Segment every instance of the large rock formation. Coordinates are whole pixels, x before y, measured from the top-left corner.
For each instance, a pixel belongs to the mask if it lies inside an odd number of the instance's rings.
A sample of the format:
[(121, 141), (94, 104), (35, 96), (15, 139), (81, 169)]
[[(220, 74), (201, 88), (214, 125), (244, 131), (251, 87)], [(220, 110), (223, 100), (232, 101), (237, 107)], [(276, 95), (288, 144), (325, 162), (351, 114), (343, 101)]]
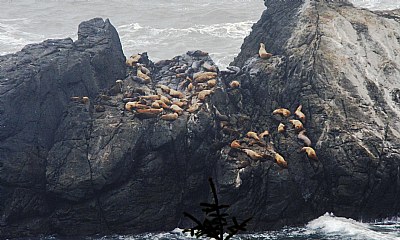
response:
[[(218, 73), (216, 86), (198, 83), (195, 88), (209, 88), (213, 90), (204, 100), (189, 89), (190, 79), (201, 79), (196, 72), (216, 70), (212, 60), (200, 50), (154, 64), (143, 53), (140, 62), (150, 69), (152, 81), (149, 85), (135, 75), (138, 67), (126, 67), (117, 33), (109, 22), (97, 19), (82, 23), (79, 28), (79, 40), (51, 40), (25, 47), (21, 52), (0, 57), (0, 236), (5, 237), (58, 233), (64, 235), (107, 233), (125, 233), (164, 230), (186, 225), (182, 211), (196, 212), (198, 203), (210, 197), (206, 178), (214, 176), (223, 201), (232, 205), (231, 211), (238, 216), (254, 216), (249, 228), (256, 230), (265, 230), (289, 224), (301, 224), (328, 211), (342, 216), (369, 219), (399, 214), (400, 175), (399, 134), (400, 82), (395, 82), (399, 77), (400, 25), (398, 16), (391, 12), (374, 12), (355, 8), (346, 2), (308, 1), (266, 1), (267, 9), (244, 42), (241, 52), (232, 64), (241, 67)], [(188, 107), (200, 102), (199, 110), (190, 112), (187, 108), (174, 122), (125, 109), (125, 102), (139, 100), (150, 105), (152, 101), (144, 99), (143, 95), (174, 95), (161, 89), (159, 85), (184, 92)], [(303, 144), (288, 120), (296, 118), (271, 115), (274, 109), (284, 107), (293, 112), (301, 104), (306, 117), (305, 127), (320, 160), (309, 159), (300, 150)], [(259, 152), (262, 156), (260, 160), (253, 160), (244, 152), (229, 146), (233, 139), (241, 139), (243, 147)], [(245, 136), (248, 131), (260, 132), (269, 129), (269, 136), (257, 142)], [(265, 43), (268, 51), (275, 55), (269, 59), (260, 59), (257, 54), (260, 41)], [(274, 152), (279, 152), (288, 163), (288, 168), (283, 168), (274, 161)], [(276, 129), (281, 122), (288, 126), (285, 133), (278, 133)], [(239, 89), (228, 86), (234, 79), (240, 82)], [(79, 98), (71, 102), (73, 96), (89, 96), (89, 102)], [(121, 86), (114, 82), (118, 79), (123, 79)]]

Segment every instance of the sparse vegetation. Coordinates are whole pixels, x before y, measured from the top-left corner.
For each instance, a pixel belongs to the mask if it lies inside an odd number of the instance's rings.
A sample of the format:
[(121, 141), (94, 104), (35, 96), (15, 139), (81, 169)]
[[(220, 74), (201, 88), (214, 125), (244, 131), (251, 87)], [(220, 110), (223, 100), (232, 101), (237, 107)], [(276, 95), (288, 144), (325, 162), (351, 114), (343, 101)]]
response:
[(184, 216), (190, 218), (197, 226), (190, 228), (184, 230), (184, 232), (190, 232), (191, 236), (195, 236), (198, 238), (204, 236), (218, 240), (227, 240), (238, 233), (240, 231), (246, 231), (246, 227), (247, 223), (252, 219), (250, 217), (239, 224), (236, 217), (232, 217), (230, 222), (230, 226), (228, 226), (228, 222), (229, 214), (226, 212), (230, 205), (219, 204), (218, 196), (217, 195), (215, 186), (213, 182), (212, 178), (209, 178), (209, 183), (213, 194), (214, 202), (212, 203), (200, 203), (200, 206), (205, 215), (203, 221), (199, 220), (192, 215), (184, 211)]

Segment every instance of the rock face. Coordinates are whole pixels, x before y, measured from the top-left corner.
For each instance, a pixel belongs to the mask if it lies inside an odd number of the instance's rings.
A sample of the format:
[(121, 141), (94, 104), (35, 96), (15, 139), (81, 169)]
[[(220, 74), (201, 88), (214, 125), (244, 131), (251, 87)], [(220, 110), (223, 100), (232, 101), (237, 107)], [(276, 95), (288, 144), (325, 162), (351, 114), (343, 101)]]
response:
[[(125, 233), (167, 230), (188, 225), (182, 214), (186, 210), (196, 214), (198, 203), (210, 197), (206, 178), (214, 176), (223, 202), (231, 204), (234, 215), (245, 217), (252, 216), (251, 230), (262, 230), (303, 223), (328, 211), (341, 216), (364, 219), (384, 217), (399, 214), (400, 174), (400, 104), (400, 65), (400, 21), (393, 12), (373, 12), (355, 8), (346, 2), (308, 1), (266, 1), (267, 9), (246, 39), (239, 54), (228, 71), (219, 71), (207, 54), (198, 50), (154, 64), (142, 53), (139, 63), (150, 70), (150, 81), (137, 73), (141, 67), (137, 65), (126, 67), (117, 32), (108, 21), (94, 19), (79, 25), (78, 40), (51, 40), (25, 47), (21, 52), (0, 57), (0, 236), (9, 237), (45, 234), (77, 235), (101, 233)], [(302, 123), (319, 160), (310, 159), (301, 149), (305, 145), (289, 120), (299, 119), (293, 113), (300, 104), (306, 118)], [(178, 105), (182, 104), (182, 111), (167, 103), (160, 114), (143, 113), (138, 106), (129, 111), (129, 107), (139, 103), (148, 110), (163, 95)], [(274, 57), (262, 59), (257, 56), (260, 41)], [(288, 108), (292, 114), (287, 117), (271, 113), (278, 108)], [(175, 111), (180, 113), (175, 121), (165, 121), (161, 116)], [(287, 168), (275, 161), (277, 152), (287, 161)], [(249, 131), (259, 133), (269, 130), (268, 135), (258, 140)], [(279, 133), (277, 129), (280, 123), (286, 124), (286, 131)], [(238, 140), (240, 148), (230, 147), (232, 140)]]
[(99, 90), (110, 86), (116, 79), (125, 77), (124, 57), (118, 35), (114, 27), (107, 21), (100, 19), (94, 19), (79, 25), (78, 40), (74, 42), (70, 39), (54, 40), (48, 40), (39, 44), (28, 45), (18, 53), (0, 57), (0, 192), (0, 236), (6, 236), (18, 233), (22, 235), (47, 231), (49, 224), (47, 216), (52, 212), (55, 203), (46, 192), (46, 175), (47, 157), (55, 142), (57, 137), (55, 133), (59, 128), (72, 96), (87, 96), (91, 98), (96, 96)]

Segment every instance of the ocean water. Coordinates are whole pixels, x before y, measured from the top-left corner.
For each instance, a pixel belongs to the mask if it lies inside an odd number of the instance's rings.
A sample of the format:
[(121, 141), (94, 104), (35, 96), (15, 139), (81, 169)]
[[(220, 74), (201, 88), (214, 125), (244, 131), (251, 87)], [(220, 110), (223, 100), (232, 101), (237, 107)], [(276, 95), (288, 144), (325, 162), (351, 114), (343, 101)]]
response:
[[(51, 38), (77, 38), (77, 27), (80, 22), (96, 17), (108, 18), (119, 32), (125, 56), (146, 51), (153, 61), (171, 58), (189, 50), (200, 49), (208, 52), (221, 67), (228, 65), (239, 51), (244, 38), (251, 31), (251, 27), (260, 17), (262, 12), (265, 8), (262, 0), (205, 0), (199, 1), (189, 0), (15, 0), (0, 0), (0, 55), (11, 53), (18, 51), (27, 44), (38, 42)], [(382, 240), (400, 240), (400, 219), (396, 217), (380, 222), (364, 223), (353, 220), (326, 214), (301, 227), (286, 228), (276, 231), (239, 235), (233, 239), (239, 240), (250, 239), (254, 240), (265, 239), (328, 239), (359, 240), (363, 239)], [(73, 238), (68, 239), (107, 240), (173, 240), (192, 239), (176, 229), (170, 232), (160, 233), (150, 233), (128, 236), (104, 236)], [(400, 8), (400, 0), (352, 0), (356, 6), (368, 8), (374, 10), (380, 10)], [(65, 238), (55, 236), (48, 236), (37, 239), (60, 240)]]
[[(119, 32), (125, 56), (147, 51), (152, 60), (168, 59), (181, 54), (189, 50), (201, 49), (210, 53), (216, 63), (222, 67), (228, 65), (239, 51), (244, 38), (251, 31), (251, 27), (260, 17), (265, 7), (262, 0), (205, 0), (199, 1), (189, 0), (37, 0), (0, 0), (0, 55), (18, 51), (27, 44), (42, 41), (49, 38), (62, 38), (69, 37), (77, 39), (77, 27), (80, 22), (96, 17), (108, 18)], [(356, 5), (373, 9), (391, 9), (400, 7), (400, 0), (352, 0)]]
[[(273, 231), (258, 233), (239, 234), (231, 239), (233, 240), (323, 240), (400, 240), (400, 218), (397, 217), (379, 222), (369, 223), (363, 223), (351, 219), (340, 217), (336, 217), (331, 214), (327, 213), (316, 219), (311, 221), (303, 227), (290, 227), (284, 228), (278, 231)], [(187, 233), (183, 234), (181, 229), (175, 229), (170, 232), (154, 233), (146, 233), (138, 235), (130, 235), (98, 236), (92, 237), (72, 238), (79, 240), (181, 240), (196, 239)], [(36, 240), (71, 240), (71, 238), (62, 238), (55, 236), (48, 236)]]

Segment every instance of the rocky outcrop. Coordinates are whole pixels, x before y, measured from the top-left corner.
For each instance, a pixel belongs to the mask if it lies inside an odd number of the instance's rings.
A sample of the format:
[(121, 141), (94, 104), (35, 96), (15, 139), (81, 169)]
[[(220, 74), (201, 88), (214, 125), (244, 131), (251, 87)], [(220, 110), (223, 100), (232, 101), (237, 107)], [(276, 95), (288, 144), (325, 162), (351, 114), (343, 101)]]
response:
[[(303, 222), (327, 211), (343, 216), (366, 220), (398, 214), (400, 206), (397, 200), (400, 193), (399, 127), (398, 122), (400, 112), (396, 95), (400, 85), (399, 80), (399, 21), (394, 13), (376, 13), (363, 9), (356, 9), (346, 2), (308, 1), (304, 3), (273, 1), (266, 1), (267, 9), (244, 43), (240, 53), (233, 64), (248, 70), (241, 78), (243, 111), (253, 116), (253, 126), (267, 126), (274, 129), (281, 120), (272, 118), (270, 114), (275, 108), (284, 107), (294, 111), (300, 103), (307, 118), (305, 127), (319, 158), (317, 163), (310, 160), (299, 150), (303, 144), (292, 131), (285, 136), (272, 134), (273, 142), (288, 162), (288, 171), (277, 171), (265, 165), (246, 170), (242, 174), (243, 187), (232, 193), (229, 182), (221, 185), (228, 198), (238, 196), (235, 204), (237, 211), (252, 212), (257, 216), (256, 228), (260, 229), (269, 224), (290, 224)], [(264, 42), (268, 51), (277, 54), (271, 60), (261, 60), (256, 55), (258, 47), (257, 42)], [(254, 185), (259, 185), (257, 191), (265, 194), (254, 194)], [(229, 179), (235, 179), (232, 172)]]
[[(396, 215), (400, 210), (398, 198), (400, 192), (399, 117), (399, 76), (400, 22), (394, 13), (356, 9), (346, 2), (308, 1), (266, 1), (267, 9), (246, 39), (238, 56), (228, 71), (219, 71), (209, 56), (201, 51), (195, 51), (153, 64), (143, 53), (138, 64), (126, 67), (117, 33), (109, 22), (96, 19), (80, 24), (77, 42), (68, 39), (47, 41), (27, 47), (17, 54), (0, 57), (0, 128), (0, 236), (7, 237), (55, 233), (63, 235), (106, 233), (125, 233), (167, 230), (188, 225), (182, 211), (196, 212), (198, 203), (210, 197), (206, 178), (214, 176), (223, 202), (231, 204), (234, 215), (253, 218), (250, 227), (254, 231), (304, 223), (328, 211), (341, 216), (367, 219)], [(306, 117), (303, 125), (319, 160), (310, 159), (301, 149), (304, 145), (290, 121), (298, 118), (293, 114), (300, 104)], [(257, 54), (260, 41), (274, 57), (261, 60)], [(182, 111), (168, 103), (160, 109), (156, 103), (163, 96), (181, 106)], [(277, 108), (288, 108), (293, 113), (290, 117), (271, 114)], [(275, 161), (276, 152), (287, 161), (287, 168)], [(174, 121), (163, 120), (161, 115), (179, 113)], [(258, 140), (249, 131), (259, 133), (269, 130), (268, 135)], [(145, 67), (150, 70), (150, 80), (137, 72)], [(277, 129), (280, 123), (286, 124), (286, 132), (280, 133)], [(237, 139), (240, 147), (229, 144)]]
[(44, 232), (48, 229), (47, 217), (51, 212), (54, 204), (46, 192), (46, 172), (47, 158), (56, 138), (56, 132), (59, 128), (68, 105), (72, 96), (87, 96), (91, 98), (97, 95), (99, 90), (110, 86), (116, 79), (125, 77), (124, 57), (118, 35), (115, 29), (108, 20), (94, 19), (90, 21), (81, 23), (79, 27), (78, 40), (74, 42), (70, 39), (48, 40), (42, 43), (29, 45), (16, 54), (5, 55), (0, 57), (0, 175), (0, 235), (19, 233), (21, 235)]

